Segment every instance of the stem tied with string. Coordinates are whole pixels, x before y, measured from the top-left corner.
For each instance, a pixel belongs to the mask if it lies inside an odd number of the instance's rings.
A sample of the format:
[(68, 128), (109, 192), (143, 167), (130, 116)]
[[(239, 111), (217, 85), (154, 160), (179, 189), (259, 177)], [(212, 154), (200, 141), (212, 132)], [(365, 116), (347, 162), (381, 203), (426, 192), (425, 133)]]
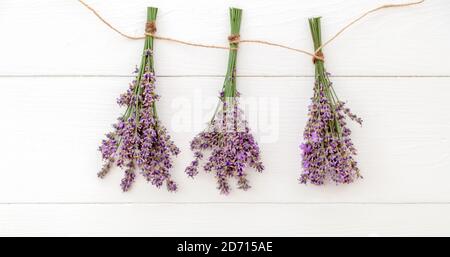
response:
[(251, 133), (247, 123), (239, 106), (238, 98), (241, 96), (237, 90), (236, 71), (236, 66), (242, 10), (234, 8), (230, 8), (231, 35), (229, 37), (230, 49), (227, 72), (220, 96), (220, 100), (216, 111), (208, 125), (207, 129), (196, 136), (191, 143), (191, 149), (194, 153), (195, 158), (186, 169), (187, 176), (192, 177), (198, 175), (198, 169), (206, 151), (210, 151), (211, 155), (203, 166), (204, 170), (208, 172), (214, 172), (217, 180), (217, 187), (222, 194), (228, 194), (230, 191), (229, 179), (235, 178), (239, 189), (246, 190), (250, 188), (246, 169), (247, 165), (254, 168), (261, 173), (264, 168), (260, 159), (260, 153), (258, 144)]
[[(362, 120), (355, 115), (346, 107), (344, 102), (340, 101), (334, 89), (324, 65), (324, 58), (320, 59), (314, 58), (315, 74), (314, 96), (311, 98), (312, 102), (309, 108), (309, 118), (304, 133), (304, 141), (301, 145), (303, 170), (299, 181), (304, 184), (309, 183), (319, 185), (323, 185), (328, 178), (338, 184), (348, 184), (361, 177), (357, 164), (353, 157), (357, 154), (351, 139), (351, 132), (345, 120), (346, 116), (362, 125)], [(324, 57), (321, 48), (322, 43), (321, 34), (321, 21), (319, 17), (309, 19), (309, 24), (314, 45), (317, 55)]]
[[(172, 157), (178, 154), (179, 150), (174, 144), (167, 132), (166, 128), (162, 125), (158, 118), (156, 110), (156, 103), (160, 97), (155, 93), (156, 78), (154, 69), (153, 48), (154, 38), (149, 34), (145, 39), (144, 48), (140, 66), (135, 70), (136, 78), (131, 82), (128, 91), (121, 95), (118, 100), (118, 104), (126, 108), (125, 112), (114, 126), (114, 131), (106, 135), (107, 139), (103, 140), (99, 149), (105, 162), (106, 163), (98, 174), (101, 179), (106, 175), (114, 164), (125, 170), (125, 176), (122, 180), (121, 185), (123, 191), (128, 191), (135, 180), (136, 169), (140, 169), (142, 174), (147, 180), (157, 187), (161, 187), (164, 183), (169, 191), (177, 191), (177, 184), (171, 179), (170, 170), (172, 167)], [(155, 24), (158, 8), (148, 7), (147, 28), (154, 31), (156, 29)]]

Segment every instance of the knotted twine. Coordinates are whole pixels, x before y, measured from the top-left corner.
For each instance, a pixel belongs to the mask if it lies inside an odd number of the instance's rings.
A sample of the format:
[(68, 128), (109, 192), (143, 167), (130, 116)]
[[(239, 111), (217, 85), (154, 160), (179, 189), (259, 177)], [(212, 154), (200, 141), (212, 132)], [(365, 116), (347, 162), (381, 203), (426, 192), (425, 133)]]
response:
[[(229, 42), (234, 44), (249, 43), (265, 45), (281, 48), (311, 56), (314, 63), (318, 60), (324, 61), (324, 56), (322, 52), (323, 48), (332, 42), (353, 25), (370, 14), (384, 9), (406, 7), (421, 4), (426, 0), (422, 0), (413, 2), (400, 4), (386, 4), (370, 10), (364, 13), (337, 32), (334, 36), (324, 43), (313, 53), (305, 50), (284, 45), (262, 40), (245, 40), (240, 38), (240, 35), (230, 35), (228, 38)], [(133, 36), (122, 32), (112, 25), (106, 20), (93, 8), (82, 0), (77, 0), (88, 9), (108, 27), (124, 37), (133, 40), (140, 40), (145, 39), (146, 36), (150, 36), (158, 40), (162, 40), (195, 47), (231, 50), (237, 50), (237, 48), (225, 46), (204, 44), (185, 41), (173, 38), (160, 36), (155, 34), (157, 30), (155, 22), (150, 22), (146, 24), (145, 35), (143, 36)]]

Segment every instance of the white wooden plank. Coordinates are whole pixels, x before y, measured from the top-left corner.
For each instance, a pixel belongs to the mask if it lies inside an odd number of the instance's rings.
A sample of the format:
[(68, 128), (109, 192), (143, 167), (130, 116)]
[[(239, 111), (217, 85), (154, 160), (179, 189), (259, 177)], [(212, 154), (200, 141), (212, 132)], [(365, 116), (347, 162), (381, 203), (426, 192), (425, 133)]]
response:
[[(2, 0), (0, 4), (0, 30), (2, 34), (0, 75), (41, 74), (59, 75), (64, 74), (129, 74), (138, 61), (143, 42), (124, 39), (100, 23), (98, 19), (76, 1), (43, 0), (39, 1), (15, 0)], [(244, 8), (242, 38), (268, 40), (306, 49), (312, 48), (312, 43), (306, 19), (317, 14), (323, 16), (323, 38), (328, 38), (361, 13), (378, 5), (396, 1), (374, 0), (367, 1), (353, 0), (321, 0), (312, 2), (307, 0), (286, 0), (281, 2), (273, 0), (221, 1), (196, 0), (190, 1), (179, 0), (129, 1), (112, 0), (108, 1), (86, 0), (118, 28), (130, 34), (141, 34), (144, 25), (146, 6), (150, 4), (160, 8), (158, 23), (160, 35), (174, 37), (185, 40), (215, 44), (225, 44), (229, 31), (228, 6)], [(450, 1), (434, 0), (415, 7), (385, 11), (375, 14), (359, 23), (326, 49), (325, 53), (331, 73), (339, 75), (450, 75), (450, 35), (445, 28), (449, 22)], [(156, 57), (157, 69), (160, 75), (222, 75), (225, 71), (227, 51), (191, 48), (166, 42), (156, 42)], [(242, 45), (239, 60), (239, 73), (245, 75), (312, 75), (311, 58), (284, 50), (252, 45)]]
[[(239, 78), (239, 85), (244, 96), (254, 96), (259, 101), (270, 101), (273, 113), (263, 108), (250, 110), (259, 114), (260, 119), (253, 127), (259, 138), (267, 171), (262, 174), (251, 173), (250, 178), (253, 188), (248, 193), (235, 189), (229, 197), (218, 195), (213, 175), (202, 173), (193, 181), (185, 177), (184, 170), (192, 158), (188, 143), (202, 126), (203, 120), (184, 111), (192, 109), (192, 113), (207, 119), (208, 101), (214, 103), (222, 82), (222, 78), (161, 78), (157, 89), (163, 97), (159, 105), (159, 113), (182, 151), (175, 164), (174, 177), (180, 185), (180, 193), (174, 194), (153, 188), (140, 177), (131, 192), (126, 194), (121, 193), (119, 184), (123, 173), (116, 169), (102, 182), (95, 175), (102, 163), (96, 147), (121, 111), (115, 104), (116, 97), (127, 88), (128, 78), (0, 78), (0, 109), (4, 110), (0, 132), (3, 136), (0, 149), (0, 203), (27, 202), (252, 202), (450, 202), (449, 172), (450, 164), (450, 126), (448, 98), (450, 78), (333, 78), (339, 95), (348, 101), (353, 110), (366, 120), (363, 129), (352, 124), (355, 142), (360, 152), (359, 161), (365, 179), (347, 187), (331, 185), (320, 187), (299, 185), (297, 181), (300, 170), (300, 156), (298, 147), (306, 120), (307, 108), (312, 90), (312, 78)], [(187, 123), (181, 125), (178, 119), (182, 115), (188, 115)], [(269, 132), (274, 132), (275, 138), (268, 138)], [(205, 108), (194, 112), (196, 105)], [(268, 117), (271, 122), (263, 123)]]
[(161, 205), (0, 205), (0, 236), (449, 236), (450, 226), (448, 219), (450, 212), (450, 205), (272, 205), (238, 204), (180, 205), (165, 204)]

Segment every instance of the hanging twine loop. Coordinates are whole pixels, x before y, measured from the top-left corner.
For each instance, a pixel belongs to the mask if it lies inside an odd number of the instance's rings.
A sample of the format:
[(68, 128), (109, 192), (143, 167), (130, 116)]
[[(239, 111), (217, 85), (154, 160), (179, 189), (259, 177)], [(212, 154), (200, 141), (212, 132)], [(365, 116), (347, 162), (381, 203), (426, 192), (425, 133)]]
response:
[[(339, 31), (331, 38), (323, 44), (313, 53), (300, 49), (262, 40), (242, 40), (239, 35), (230, 35), (228, 38), (230, 44), (249, 43), (258, 44), (282, 48), (292, 51), (298, 52), (313, 57), (314, 64), (317, 60), (324, 61), (324, 57), (321, 50), (332, 42), (349, 28), (370, 14), (384, 9), (406, 7), (421, 4), (426, 0), (419, 0), (414, 2), (399, 4), (389, 4), (380, 6), (366, 12), (359, 17), (355, 19)], [(145, 39), (146, 36), (151, 36), (156, 39), (197, 47), (231, 50), (236, 50), (236, 47), (230, 47), (214, 45), (210, 45), (185, 41), (168, 37), (156, 36), (156, 27), (155, 22), (148, 22), (146, 25), (145, 36), (132, 36), (122, 32), (112, 25), (106, 20), (93, 8), (82, 0), (77, 0), (102, 21), (107, 26), (122, 36), (129, 39), (136, 40)]]
[(150, 21), (146, 23), (146, 26), (145, 30), (147, 36), (148, 35), (154, 36), (157, 31), (156, 25), (155, 21)]

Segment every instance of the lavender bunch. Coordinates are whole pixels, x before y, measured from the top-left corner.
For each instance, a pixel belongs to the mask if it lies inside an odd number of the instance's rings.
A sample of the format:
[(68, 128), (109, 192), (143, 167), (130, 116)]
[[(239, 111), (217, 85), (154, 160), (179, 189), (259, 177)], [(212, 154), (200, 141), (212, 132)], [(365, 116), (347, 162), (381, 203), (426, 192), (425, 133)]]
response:
[[(126, 108), (125, 114), (118, 119), (117, 123), (113, 125), (114, 131), (108, 134), (99, 148), (105, 163), (102, 169), (98, 174), (98, 177), (103, 178), (109, 171), (114, 164), (125, 170), (125, 175), (121, 183), (121, 187), (124, 192), (129, 190), (135, 179), (136, 175), (136, 170), (139, 168), (144, 177), (155, 186), (160, 187), (165, 183), (169, 191), (177, 191), (177, 184), (172, 180), (169, 172), (172, 167), (172, 156), (177, 155), (180, 151), (174, 144), (167, 132), (166, 128), (162, 125), (158, 118), (156, 110), (156, 103), (160, 97), (155, 92), (155, 87), (156, 79), (154, 71), (153, 58), (153, 37), (147, 35), (145, 43), (140, 69), (136, 69), (136, 78), (130, 85), (128, 90), (118, 98), (118, 104)], [(154, 23), (157, 15), (157, 8), (148, 8), (148, 18), (147, 29), (154, 27)]]
[[(303, 171), (300, 178), (300, 182), (304, 184), (309, 183), (317, 185), (323, 185), (328, 178), (338, 184), (348, 184), (353, 182), (357, 178), (361, 178), (360, 172), (354, 157), (357, 153), (351, 138), (351, 131), (347, 126), (346, 117), (362, 125), (362, 120), (355, 115), (346, 107), (344, 102), (340, 101), (337, 96), (330, 81), (329, 76), (325, 69), (323, 60), (315, 59), (315, 77), (314, 96), (309, 107), (309, 118), (304, 133), (304, 143), (301, 144)], [(309, 23), (316, 52), (322, 44), (321, 37), (321, 33), (320, 18), (310, 18)], [(323, 56), (321, 51), (316, 55)]]
[(191, 143), (191, 149), (194, 153), (195, 158), (185, 171), (192, 178), (198, 174), (199, 163), (203, 159), (205, 151), (209, 151), (212, 153), (202, 168), (208, 172), (214, 172), (218, 183), (218, 188), (222, 194), (228, 194), (230, 191), (229, 179), (234, 177), (237, 181), (238, 189), (247, 190), (251, 187), (247, 178), (246, 167), (249, 166), (256, 169), (258, 172), (262, 172), (264, 168), (260, 159), (260, 149), (252, 134), (240, 108), (238, 100), (240, 95), (236, 88), (236, 69), (237, 51), (240, 29), (242, 10), (231, 7), (230, 12), (231, 23), (230, 50), (228, 68), (223, 88), (220, 94), (220, 100), (216, 111), (206, 129), (195, 137)]

